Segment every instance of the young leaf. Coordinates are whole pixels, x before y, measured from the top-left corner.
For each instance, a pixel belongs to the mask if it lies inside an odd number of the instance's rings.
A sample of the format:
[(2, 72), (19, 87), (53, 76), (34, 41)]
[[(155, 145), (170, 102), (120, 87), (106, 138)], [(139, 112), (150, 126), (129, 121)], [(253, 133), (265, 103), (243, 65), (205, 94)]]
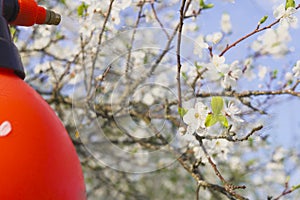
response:
[(199, 3), (199, 4), (202, 9), (205, 5), (204, 0), (200, 0)]
[(88, 8), (88, 5), (83, 2), (82, 2), (80, 6), (78, 6), (77, 11), (78, 16), (82, 17)]
[(204, 0), (200, 0), (199, 2), (200, 8), (205, 9), (209, 9), (214, 7), (214, 4), (211, 3), (207, 4), (204, 3)]
[(293, 7), (294, 9), (295, 5), (295, 1), (293, 0), (286, 0), (285, 10), (286, 9), (290, 8), (288, 7)]
[(222, 115), (218, 115), (217, 118), (218, 122), (220, 122), (224, 127), (228, 128), (229, 124), (228, 126), (228, 121), (226, 117), (227, 116)]
[(60, 2), (64, 5), (66, 5), (66, 0), (60, 0)]
[(204, 67), (195, 62), (195, 66), (197, 69), (198, 70), (199, 70), (203, 68)]
[(179, 109), (178, 107), (178, 112), (181, 118), (182, 117), (187, 113), (187, 110), (181, 107)]
[(185, 81), (187, 81), (188, 78), (186, 73), (184, 72), (182, 72), (182, 76)]
[(268, 16), (266, 15), (260, 19), (259, 24), (260, 26), (262, 24), (267, 20)]
[(227, 128), (229, 126), (228, 121), (226, 117), (226, 116), (221, 113), (222, 110), (224, 105), (224, 101), (222, 97), (212, 97), (211, 104), (212, 109), (213, 113), (207, 115), (205, 123), (205, 126), (208, 127), (215, 125), (218, 122), (223, 125), (223, 126)]
[(286, 183), (288, 183), (290, 180), (290, 176), (287, 176), (285, 182)]
[(216, 116), (212, 114), (208, 114), (206, 118), (205, 125), (207, 127), (208, 127), (212, 126), (218, 122), (217, 117)]
[(278, 74), (278, 70), (274, 70), (271, 77), (272, 79), (276, 79)]
[(214, 115), (218, 115), (220, 114), (222, 110), (224, 105), (224, 101), (222, 97), (212, 97), (211, 104), (212, 110)]
[(251, 148), (254, 147), (254, 139), (250, 137), (248, 140), (249, 141), (249, 145)]
[(209, 9), (214, 7), (214, 4), (210, 3), (209, 4), (205, 4), (203, 8), (204, 9)]
[(293, 186), (292, 187), (292, 191), (299, 189), (300, 189), (300, 183), (299, 185)]

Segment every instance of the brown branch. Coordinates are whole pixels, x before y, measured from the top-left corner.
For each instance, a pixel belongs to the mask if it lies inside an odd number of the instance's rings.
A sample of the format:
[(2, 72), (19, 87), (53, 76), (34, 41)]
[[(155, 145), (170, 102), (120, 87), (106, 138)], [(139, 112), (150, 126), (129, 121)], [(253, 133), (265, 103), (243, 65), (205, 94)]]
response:
[(227, 130), (226, 130), (224, 134), (217, 136), (206, 135), (202, 136), (202, 135), (197, 137), (202, 140), (204, 139), (209, 140), (214, 140), (223, 139), (232, 142), (241, 142), (246, 141), (255, 133), (261, 130), (264, 127), (261, 125), (254, 128), (247, 134), (243, 137), (241, 138), (233, 138), (233, 136), (228, 133), (230, 133), (230, 129), (231, 127)]
[(181, 47), (182, 31), (184, 22), (184, 10), (186, 2), (186, 0), (183, 0), (181, 5), (180, 12), (180, 19), (178, 32), (177, 47), (177, 53), (176, 51), (177, 57), (177, 78), (176, 76), (177, 81), (178, 99), (178, 108), (181, 108), (182, 106), (182, 101), (181, 84), (181, 79), (180, 81), (181, 73), (181, 66), (182, 68), (181, 59)]
[(133, 31), (130, 42), (130, 45), (128, 49), (127, 63), (126, 64), (125, 75), (128, 76), (128, 72), (130, 67), (130, 63), (133, 44), (134, 42), (137, 29), (137, 27), (138, 27), (142, 16), (142, 12), (143, 10), (144, 4), (142, 4), (138, 7), (140, 8), (139, 10), (137, 19), (134, 26)]
[(257, 33), (265, 30), (270, 28), (278, 23), (279, 23), (280, 19), (277, 20), (271, 24), (265, 27), (261, 28), (257, 27), (255, 30), (248, 34), (242, 37), (230, 45), (227, 45), (225, 49), (219, 54), (219, 56), (223, 56), (227, 51), (238, 44), (244, 40)]
[(285, 187), (281, 194), (273, 199), (274, 198), (270, 197), (271, 200), (278, 200), (282, 197), (284, 197), (284, 196), (289, 194), (293, 192), (294, 191), (296, 190), (292, 188), (289, 188), (289, 184), (287, 180), (285, 183)]
[(208, 161), (212, 167), (216, 175), (221, 181), (223, 184), (226, 191), (234, 197), (239, 200), (244, 200), (248, 199), (240, 195), (235, 192), (234, 191), (234, 190), (241, 189), (246, 189), (246, 186), (237, 186), (233, 185), (225, 180), (225, 178), (224, 178), (208, 153), (204, 145), (203, 144), (201, 137), (198, 136), (200, 135), (195, 134), (195, 136)]
[(245, 91), (241, 92), (229, 91), (216, 92), (210, 93), (202, 93), (196, 94), (196, 97), (200, 97), (205, 98), (215, 96), (224, 96), (229, 97), (242, 98), (254, 96), (259, 96), (278, 95), (290, 95), (300, 97), (300, 92), (295, 91), (291, 89), (286, 89), (284, 90), (277, 90), (271, 91), (273, 90), (263, 91)]
[(170, 38), (170, 36), (166, 30), (164, 26), (158, 17), (156, 10), (154, 6), (154, 3), (151, 3), (151, 5), (152, 11), (156, 20), (159, 24), (162, 29), (166, 35), (169, 40)]
[[(225, 49), (219, 54), (219, 56), (223, 56), (227, 51), (241, 42), (246, 39), (250, 37), (255, 34), (270, 28), (279, 23), (282, 17), (278, 19), (269, 25), (264, 27), (260, 28), (260, 26), (258, 25), (255, 30), (254, 30), (248, 34), (242, 37), (236, 41), (231, 44), (232, 45), (227, 45)], [(300, 8), (300, 4), (295, 8), (298, 9)]]
[(213, 184), (206, 181), (202, 180), (202, 178), (199, 173), (195, 173), (195, 172), (193, 169), (193, 167), (191, 167), (186, 163), (184, 161), (182, 157), (178, 157), (177, 160), (183, 167), (187, 172), (191, 174), (191, 175), (197, 182), (197, 188), (198, 186), (200, 190), (200, 187), (209, 188), (215, 191), (219, 192), (227, 197), (228, 199), (233, 200), (239, 199), (242, 200), (248, 200), (248, 199), (243, 197), (239, 198), (236, 198), (238, 197), (232, 195), (231, 193), (226, 190), (226, 188), (219, 185)]
[(110, 2), (107, 14), (105, 18), (103, 23), (101, 32), (100, 33), (98, 39), (97, 47), (95, 55), (95, 58), (93, 60), (92, 65), (90, 78), (89, 83), (87, 90), (88, 97), (90, 94), (92, 89), (92, 85), (93, 77), (96, 65), (96, 63), (102, 42), (104, 33), (106, 29), (106, 26), (108, 22), (113, 6), (114, 0), (110, 0)]
[(196, 191), (196, 200), (200, 200), (199, 194), (201, 186), (201, 184), (198, 184)]
[(194, 9), (193, 14), (189, 15), (185, 15), (184, 18), (187, 19), (192, 17), (196, 17), (195, 18), (201, 14), (202, 8), (199, 8), (198, 11), (195, 11)]
[(295, 91), (299, 84), (300, 84), (300, 80), (296, 80), (298, 81), (293, 85), (295, 86), (292, 86), (291, 90), (294, 91)]

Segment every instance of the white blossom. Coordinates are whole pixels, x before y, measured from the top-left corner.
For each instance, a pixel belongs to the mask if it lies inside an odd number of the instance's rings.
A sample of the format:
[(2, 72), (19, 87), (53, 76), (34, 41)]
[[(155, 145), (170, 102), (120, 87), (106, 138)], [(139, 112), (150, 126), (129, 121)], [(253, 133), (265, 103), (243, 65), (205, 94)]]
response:
[(219, 70), (218, 70), (214, 64), (210, 62), (211, 63), (204, 63), (201, 65), (207, 69), (207, 70), (204, 74), (205, 79), (207, 79), (211, 81), (216, 81), (220, 79), (221, 78)]
[(252, 43), (252, 49), (262, 55), (269, 55), (267, 54), (273, 55), (276, 57), (281, 57), (285, 55), (289, 50), (287, 43), (291, 40), (291, 37), (289, 33), (288, 28), (289, 27), (281, 25), (276, 29), (269, 29), (262, 35), (257, 38), (257, 40)]
[(230, 18), (230, 15), (227, 13), (223, 13), (221, 19), (221, 30), (226, 34), (228, 34), (232, 32), (232, 26)]
[(225, 62), (225, 57), (223, 56), (213, 55), (212, 60), (211, 60), (213, 64), (216, 68), (218, 68), (222, 66), (223, 66), (223, 65)]
[(241, 110), (237, 107), (233, 101), (229, 101), (228, 105), (226, 106), (224, 110), (225, 114), (231, 118), (233, 120), (238, 122), (242, 122), (245, 121), (238, 116), (241, 112)]
[(222, 69), (221, 67), (220, 70), (220, 71), (223, 75), (223, 79), (221, 83), (221, 84), (224, 88), (228, 88), (236, 85), (237, 80), (239, 79), (242, 73), (241, 68), (240, 70), (238, 61), (234, 61), (231, 65), (223, 65)]
[(229, 149), (231, 145), (231, 143), (229, 141), (225, 140), (217, 140), (215, 143), (214, 150), (215, 152), (213, 153), (217, 154), (218, 158), (220, 158), (222, 160), (227, 160), (228, 156), (227, 158), (230, 149)]
[(143, 98), (142, 101), (144, 103), (147, 105), (152, 105), (155, 101), (155, 99), (151, 93), (146, 93)]
[(196, 13), (197, 13), (200, 8), (200, 5), (198, 1), (191, 1), (191, 3), (187, 11), (186, 15), (188, 16), (192, 16)]
[(269, 170), (276, 170), (274, 171), (279, 170), (280, 170), (284, 169), (284, 165), (283, 167), (282, 163), (278, 162), (271, 162), (267, 164), (266, 168)]
[(292, 81), (294, 77), (292, 73), (291, 72), (287, 72), (285, 75), (285, 80), (288, 81)]
[(152, 21), (156, 18), (155, 17), (152, 11), (148, 9), (146, 9), (144, 10), (145, 20), (148, 24), (149, 23), (154, 22)]
[(183, 121), (188, 125), (187, 130), (188, 133), (192, 134), (200, 128), (205, 128), (205, 125), (204, 125), (208, 111), (207, 107), (201, 102), (197, 102), (199, 103), (196, 103), (195, 107), (188, 110), (188, 111), (183, 117)]
[(227, 65), (225, 63), (225, 57), (223, 56), (213, 55), (210, 63), (203, 64), (203, 65), (207, 70), (204, 75), (206, 76), (204, 77), (210, 80), (215, 81), (220, 79), (222, 75), (223, 68), (226, 68)]
[(224, 35), (220, 32), (215, 32), (217, 33), (210, 34), (206, 36), (206, 40), (209, 42), (211, 42), (215, 44), (219, 43), (223, 36)]
[(193, 54), (194, 52), (194, 54), (199, 56), (199, 58), (202, 58), (203, 56), (203, 49), (207, 49), (209, 46), (204, 40), (204, 39), (203, 35), (199, 35), (196, 39), (195, 42)]
[(250, 58), (245, 59), (244, 64), (244, 66), (245, 70), (243, 72), (245, 77), (250, 81), (256, 78), (256, 74), (253, 72), (253, 68), (252, 66), (253, 62), (253, 58), (250, 57)]
[(300, 60), (298, 60), (296, 64), (293, 68), (292, 70), (294, 74), (295, 77), (299, 78), (300, 76)]
[(187, 130), (183, 127), (179, 127), (178, 132), (179, 134), (183, 136), (184, 134), (185, 136), (186, 131)]
[(258, 76), (261, 80), (264, 79), (266, 74), (267, 74), (268, 70), (268, 68), (264, 66), (259, 66), (258, 69), (259, 67)]
[(278, 147), (280, 148), (276, 149), (275, 153), (274, 151), (273, 159), (275, 162), (279, 162), (285, 158), (287, 157), (287, 150), (282, 147)]
[(113, 8), (111, 12), (111, 14), (114, 24), (117, 25), (121, 22), (120, 11), (124, 10), (125, 9), (131, 5), (132, 1), (133, 0), (117, 0), (114, 4)]
[[(191, 143), (191, 146), (194, 152), (195, 158), (200, 160), (201, 158), (201, 162), (204, 163), (208, 163), (208, 161), (205, 154), (199, 144), (200, 143), (193, 142), (195, 143)], [(207, 154), (212, 154), (214, 150), (214, 145), (215, 145), (213, 141), (208, 140), (204, 140), (203, 143), (204, 147), (205, 145), (206, 151), (209, 153)]]
[(298, 18), (293, 15), (296, 13), (296, 9), (294, 7), (290, 7), (286, 9), (284, 4), (280, 4), (274, 11), (273, 14), (276, 19), (280, 19), (280, 23), (284, 25), (290, 26), (294, 28), (297, 27)]

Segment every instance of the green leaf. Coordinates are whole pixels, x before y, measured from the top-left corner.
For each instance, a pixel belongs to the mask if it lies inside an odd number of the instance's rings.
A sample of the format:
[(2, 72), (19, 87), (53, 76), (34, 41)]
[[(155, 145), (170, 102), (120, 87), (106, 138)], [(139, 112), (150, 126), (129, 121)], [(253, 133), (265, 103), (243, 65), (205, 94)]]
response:
[(249, 140), (249, 145), (251, 148), (254, 147), (254, 139), (250, 137), (249, 136), (248, 142)]
[(285, 182), (285, 183), (289, 183), (290, 179), (290, 176), (287, 176)]
[(78, 16), (81, 16), (82, 17), (86, 11), (88, 7), (88, 5), (83, 2), (82, 2), (80, 6), (78, 6), (77, 10)]
[(218, 121), (217, 117), (212, 114), (208, 114), (206, 118), (205, 125), (207, 127), (209, 127), (215, 125)]
[(60, 2), (64, 5), (66, 5), (66, 0), (60, 0)]
[(18, 38), (17, 36), (18, 32), (17, 34), (17, 29), (13, 26), (9, 26), (9, 28), (13, 41), (13, 42), (17, 42)]
[(209, 9), (214, 7), (214, 4), (211, 3), (207, 4), (204, 3), (204, 0), (200, 0), (199, 3), (201, 9)]
[(250, 159), (250, 160), (246, 162), (246, 166), (249, 167), (254, 165), (257, 161), (256, 159)]
[(205, 5), (204, 0), (200, 0), (199, 3), (199, 4), (202, 9)]
[(228, 121), (226, 117), (227, 116), (221, 115), (219, 115), (216, 117), (219, 123), (220, 122), (224, 127), (228, 128), (229, 124), (228, 126)]
[(300, 189), (300, 183), (299, 185), (293, 186), (292, 187), (292, 191), (299, 189)]
[(214, 7), (214, 4), (210, 3), (208, 4), (207, 4), (202, 8), (205, 9), (209, 9)]
[(144, 56), (143, 63), (146, 64), (149, 62), (149, 58), (147, 54)]
[(295, 1), (293, 0), (286, 0), (285, 10), (286, 9), (288, 9), (290, 7), (295, 7)]
[(199, 64), (195, 62), (195, 66), (197, 69), (198, 70), (199, 70), (203, 68), (203, 66), (199, 65), (197, 65)]
[(220, 114), (222, 110), (224, 105), (224, 101), (222, 97), (212, 97), (211, 104), (212, 109), (213, 113), (215, 116)]
[(187, 74), (184, 72), (182, 72), (182, 76), (185, 81), (188, 79)]
[(229, 126), (228, 121), (225, 115), (224, 116), (221, 112), (224, 106), (224, 101), (222, 97), (212, 97), (211, 104), (212, 109), (213, 113), (208, 114), (206, 118), (205, 125), (207, 127), (213, 126), (214, 125), (218, 122), (222, 125), (227, 128)]
[(179, 115), (182, 117), (187, 113), (187, 110), (181, 107), (179, 107), (178, 110)]
[(278, 70), (274, 70), (272, 74), (272, 79), (276, 79), (278, 74)]
[(260, 26), (262, 24), (267, 20), (268, 16), (266, 15), (260, 19), (259, 24)]

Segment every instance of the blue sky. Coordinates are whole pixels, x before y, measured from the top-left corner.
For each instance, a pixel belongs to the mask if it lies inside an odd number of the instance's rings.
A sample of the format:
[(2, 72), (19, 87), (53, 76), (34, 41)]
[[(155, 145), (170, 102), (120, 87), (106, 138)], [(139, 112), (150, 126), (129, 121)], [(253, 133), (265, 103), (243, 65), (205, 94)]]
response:
[[(271, 111), (270, 119), (268, 120), (266, 134), (270, 134), (270, 140), (278, 145), (283, 145), (287, 147), (300, 147), (299, 137), (300, 129), (300, 99), (295, 97), (291, 98), (282, 97), (275, 97), (280, 102), (274, 106), (270, 111)], [(267, 15), (270, 17), (266, 22), (266, 25), (274, 21), (272, 11), (275, 4), (277, 5), (286, 1), (284, 0), (263, 0), (265, 1), (257, 0), (236, 0), (235, 4), (224, 3), (216, 6), (216, 9), (230, 13), (232, 21), (234, 34), (231, 37), (233, 40), (253, 30), (256, 24), (262, 16)], [(273, 61), (267, 60), (258, 60), (273, 67), (279, 69), (285, 65), (288, 66), (295, 61), (300, 59), (299, 51), (300, 49), (300, 44), (297, 40), (299, 34), (300, 28), (291, 30), (291, 34), (294, 39), (294, 42), (290, 44), (295, 47), (295, 51), (291, 54), (281, 59), (277, 59)], [(229, 56), (236, 57), (236, 58), (245, 56), (245, 51), (241, 51), (241, 48), (238, 47), (226, 55)], [(248, 41), (245, 41), (240, 45), (246, 47), (250, 44), (249, 42), (257, 36), (255, 36)], [(206, 13), (213, 19), (214, 17), (214, 12)], [(210, 22), (203, 22), (203, 25)], [(300, 14), (298, 13), (298, 19), (300, 18)], [(296, 2), (296, 4), (300, 2)]]

